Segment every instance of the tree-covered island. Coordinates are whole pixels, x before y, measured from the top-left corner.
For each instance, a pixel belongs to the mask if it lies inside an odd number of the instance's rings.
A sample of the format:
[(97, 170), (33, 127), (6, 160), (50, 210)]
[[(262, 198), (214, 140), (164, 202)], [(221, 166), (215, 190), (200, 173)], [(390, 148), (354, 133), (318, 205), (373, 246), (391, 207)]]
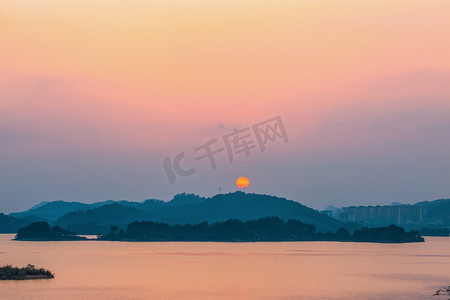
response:
[[(109, 233), (98, 235), (98, 240), (121, 241), (177, 241), (244, 242), (271, 241), (326, 241), (359, 242), (394, 243), (422, 242), (424, 241), (419, 232), (415, 231), (406, 232), (403, 228), (395, 225), (371, 228), (363, 227), (352, 232), (340, 227), (336, 232), (317, 232), (315, 226), (304, 223), (298, 220), (286, 220), (276, 217), (266, 217), (245, 222), (235, 219), (230, 219), (226, 221), (213, 223), (203, 222), (198, 224), (170, 225), (166, 223), (149, 221), (137, 221), (129, 224), (125, 229), (121, 229), (117, 226), (112, 226)], [(75, 233), (56, 226), (52, 227), (47, 222), (35, 222), (18, 230), (15, 240), (38, 241), (57, 241), (86, 240), (86, 238), (79, 236)]]
[(116, 226), (112, 226), (109, 233), (97, 236), (99, 240), (125, 241), (200, 241), (233, 242), (278, 241), (338, 241), (361, 242), (392, 243), (423, 242), (424, 240), (417, 231), (406, 232), (403, 228), (393, 225), (385, 227), (371, 228), (364, 227), (356, 230), (352, 233), (343, 228), (339, 229), (335, 233), (331, 232), (324, 233), (316, 232), (316, 228), (312, 225), (305, 224), (297, 220), (291, 220), (285, 221), (277, 217), (267, 217), (244, 222), (235, 219), (209, 224), (205, 222), (193, 225), (189, 224), (183, 225), (173, 225), (148, 221), (134, 222), (128, 225), (126, 230), (120, 229)]
[(78, 235), (74, 232), (69, 231), (62, 228), (58, 226), (51, 227), (47, 222), (35, 222), (19, 229), (16, 235), (15, 240), (42, 241), (59, 241), (86, 240), (86, 238)]
[(29, 264), (23, 268), (19, 268), (8, 265), (0, 267), (0, 280), (17, 280), (38, 279), (47, 279), (54, 278), (54, 275), (49, 271), (42, 268), (38, 269), (33, 265)]

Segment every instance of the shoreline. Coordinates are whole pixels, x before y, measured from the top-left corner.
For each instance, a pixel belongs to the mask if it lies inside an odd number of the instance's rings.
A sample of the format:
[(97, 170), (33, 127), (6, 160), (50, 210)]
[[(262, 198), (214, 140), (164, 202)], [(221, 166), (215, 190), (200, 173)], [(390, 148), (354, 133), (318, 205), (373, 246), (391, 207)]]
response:
[(48, 275), (24, 275), (26, 276), (22, 279), (6, 279), (9, 280), (29, 280), (46, 279), (50, 279), (54, 278), (54, 276)]

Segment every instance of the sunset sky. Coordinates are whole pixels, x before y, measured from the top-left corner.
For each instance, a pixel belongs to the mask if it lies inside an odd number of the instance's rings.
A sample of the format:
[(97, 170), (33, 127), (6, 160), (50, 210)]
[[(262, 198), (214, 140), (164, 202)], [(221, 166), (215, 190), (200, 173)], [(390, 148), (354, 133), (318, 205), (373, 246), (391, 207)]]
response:
[[(1, 0), (0, 5), (0, 212), (22, 211), (40, 202), (57, 200), (91, 202), (111, 199), (137, 201), (152, 198), (168, 200), (178, 193), (187, 192), (208, 196), (237, 190), (236, 179), (244, 175), (252, 182), (244, 191), (286, 197), (317, 209), (333, 206), (389, 204), (394, 201), (406, 203), (450, 197), (450, 0), (359, 1), (286, 0), (276, 1), (185, 1), (41, 0), (37, 1)], [(239, 152), (230, 164), (225, 150), (217, 155), (217, 168), (213, 170), (206, 160), (195, 160), (197, 148), (214, 137), (223, 148), (223, 136), (278, 116), (282, 119), (289, 142), (278, 139), (268, 143), (264, 153), (256, 146), (248, 157)], [(183, 169), (196, 168), (195, 174), (169, 182), (163, 164), (165, 157), (172, 158), (184, 151)]]

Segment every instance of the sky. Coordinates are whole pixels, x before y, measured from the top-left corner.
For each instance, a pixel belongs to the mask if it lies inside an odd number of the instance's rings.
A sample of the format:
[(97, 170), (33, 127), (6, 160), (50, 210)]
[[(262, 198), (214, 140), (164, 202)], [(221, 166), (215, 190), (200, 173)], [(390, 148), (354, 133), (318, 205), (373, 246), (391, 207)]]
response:
[[(249, 178), (250, 184), (244, 191), (286, 197), (319, 210), (328, 206), (385, 205), (395, 202), (409, 203), (450, 197), (450, 2), (446, 0), (361, 1), (357, 0), (200, 1), (28, 0), (2, 0), (0, 4), (0, 212), (22, 211), (42, 201), (66, 200), (89, 203), (108, 199), (138, 201), (150, 198), (170, 200), (175, 194), (185, 192), (208, 196), (237, 190), (236, 179), (242, 176)], [(277, 117), (279, 121), (262, 130), (278, 134), (267, 139), (262, 152), (253, 126)], [(183, 177), (171, 169), (176, 179), (171, 183), (163, 163), (166, 159), (171, 167), (181, 152), (180, 169), (194, 171)], [(201, 146), (215, 140), (211, 147), (222, 151), (213, 155), (217, 166), (213, 169), (208, 157), (196, 160), (202, 155)], [(227, 149), (224, 137), (238, 137), (240, 142), (229, 145), (253, 145), (245, 153), (237, 148)], [(284, 126), (286, 140), (280, 132), (280, 121)]]

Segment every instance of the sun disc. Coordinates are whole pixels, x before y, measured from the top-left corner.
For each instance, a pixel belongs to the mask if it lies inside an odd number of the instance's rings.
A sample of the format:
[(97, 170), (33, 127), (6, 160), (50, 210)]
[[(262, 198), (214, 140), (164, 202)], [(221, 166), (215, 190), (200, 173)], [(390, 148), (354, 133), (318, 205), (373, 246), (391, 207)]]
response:
[(241, 177), (237, 179), (236, 184), (238, 188), (244, 188), (249, 186), (249, 179), (245, 177)]

